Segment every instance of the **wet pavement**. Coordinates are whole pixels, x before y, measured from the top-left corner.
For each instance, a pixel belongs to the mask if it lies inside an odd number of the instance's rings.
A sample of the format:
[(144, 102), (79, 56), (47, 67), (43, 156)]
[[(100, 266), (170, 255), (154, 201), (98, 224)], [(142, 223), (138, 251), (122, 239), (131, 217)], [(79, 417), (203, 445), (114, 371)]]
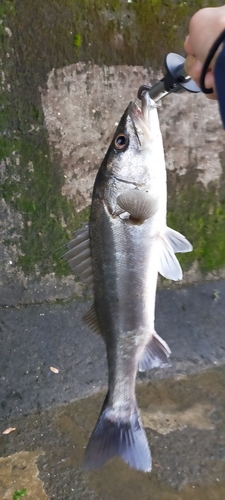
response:
[[(0, 352), (0, 499), (12, 500), (13, 491), (27, 488), (25, 499), (90, 500), (138, 499), (147, 500), (222, 500), (225, 496), (225, 339), (224, 331), (225, 319), (225, 282), (215, 282), (190, 287), (159, 291), (157, 296), (156, 319), (157, 331), (168, 343), (172, 351), (171, 365), (168, 369), (154, 370), (138, 377), (137, 397), (153, 458), (153, 471), (149, 474), (133, 471), (116, 457), (99, 470), (89, 473), (82, 470), (82, 460), (86, 444), (95, 424), (105, 395), (107, 376), (104, 344), (101, 337), (89, 331), (82, 321), (82, 315), (90, 308), (91, 302), (79, 300), (72, 302), (1, 308), (0, 331), (1, 341)], [(16, 429), (5, 435), (1, 434), (7, 427)]]

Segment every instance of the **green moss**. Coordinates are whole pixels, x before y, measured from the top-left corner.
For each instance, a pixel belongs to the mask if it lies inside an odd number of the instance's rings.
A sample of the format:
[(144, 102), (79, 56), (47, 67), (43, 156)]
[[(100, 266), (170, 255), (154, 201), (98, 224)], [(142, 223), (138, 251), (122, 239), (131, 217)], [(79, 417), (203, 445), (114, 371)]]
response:
[(80, 34), (75, 34), (74, 39), (74, 46), (77, 47), (81, 47), (82, 43), (82, 38)]
[(219, 269), (225, 266), (225, 202), (224, 179), (220, 186), (219, 193), (216, 185), (211, 184), (206, 191), (200, 183), (191, 186), (190, 184), (174, 197), (169, 199), (167, 225), (183, 233), (193, 245), (193, 252), (185, 254), (179, 254), (179, 259), (184, 269), (187, 269), (193, 261), (197, 260), (201, 271), (211, 271), (215, 269)]
[(168, 2), (168, 0), (133, 0), (130, 6), (130, 11), (135, 13), (135, 25), (132, 24), (131, 28), (135, 33), (137, 41), (135, 52), (135, 59), (139, 60), (139, 64), (149, 65), (162, 68), (165, 55), (170, 52), (174, 52), (183, 53), (183, 45), (185, 36), (188, 30), (188, 25), (190, 17), (199, 9), (208, 6), (217, 6), (224, 3), (215, 0), (210, 2), (202, 0), (190, 0), (186, 2), (179, 0)]
[(18, 183), (11, 181), (7, 180), (1, 187), (1, 195), (5, 200), (7, 202), (11, 202), (16, 194), (19, 193), (19, 188)]
[[(18, 259), (18, 263), (26, 273), (34, 272), (37, 268), (43, 274), (54, 271), (57, 275), (68, 274), (69, 269), (66, 263), (60, 258), (64, 251), (64, 245), (72, 237), (72, 231), (81, 225), (88, 217), (88, 209), (81, 212), (76, 216), (74, 201), (66, 199), (61, 193), (64, 181), (58, 158), (51, 159), (49, 149), (47, 133), (45, 127), (38, 86), (44, 87), (48, 70), (52, 68), (52, 60), (46, 65), (48, 54), (42, 50), (37, 54), (36, 48), (40, 49), (41, 38), (38, 32), (42, 20), (38, 7), (36, 12), (37, 18), (33, 14), (33, 2), (16, 3), (16, 10), (12, 12), (13, 2), (4, 1), (4, 15), (2, 4), (0, 12), (3, 18), (0, 51), (0, 58), (2, 57), (6, 81), (3, 90), (0, 95), (0, 161), (4, 161), (7, 165), (7, 177), (0, 187), (1, 196), (17, 210), (22, 214), (24, 222), (21, 237), (19, 242), (21, 255)], [(12, 32), (12, 38), (8, 35), (5, 28), (9, 26)], [(48, 43), (55, 34), (50, 31)], [(39, 7), (44, 9), (44, 4), (39, 3)], [(5, 88), (10, 83), (10, 91)], [(32, 23), (36, 26), (36, 30), (31, 27)], [(68, 22), (64, 28), (68, 30)], [(9, 237), (6, 244), (10, 244)], [(43, 73), (43, 64), (46, 70)], [(27, 6), (29, 10), (23, 10)]]
[(59, 168), (56, 169), (49, 156), (47, 144), (45, 149), (43, 149), (44, 144), (42, 141), (42, 150), (37, 146), (35, 137), (31, 136), (30, 141), (26, 140), (21, 140), (19, 149), (20, 159), (20, 179), (18, 184), (8, 178), (2, 187), (2, 192), (3, 196), (7, 202), (11, 201), (16, 209), (23, 215), (24, 225), (23, 233), (20, 242), (20, 248), (23, 254), (19, 259), (19, 263), (25, 272), (33, 272), (37, 264), (41, 268), (41, 273), (46, 273), (54, 270), (58, 274), (64, 274), (68, 272), (68, 267), (60, 258), (63, 252), (63, 246), (72, 235), (72, 231), (78, 227), (88, 219), (88, 208), (75, 216), (74, 202), (61, 195), (60, 188), (62, 184), (62, 174)]
[(14, 9), (15, 5), (15, 0), (1, 0), (0, 9), (0, 19), (3, 20), (6, 16), (7, 15), (11, 13)]

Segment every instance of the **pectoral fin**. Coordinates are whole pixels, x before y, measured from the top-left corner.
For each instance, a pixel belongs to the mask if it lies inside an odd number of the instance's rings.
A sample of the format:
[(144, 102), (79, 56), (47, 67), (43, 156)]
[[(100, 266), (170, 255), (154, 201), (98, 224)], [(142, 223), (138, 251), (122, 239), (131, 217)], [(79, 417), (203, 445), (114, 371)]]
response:
[(178, 261), (174, 253), (183, 253), (192, 251), (193, 248), (190, 242), (180, 233), (170, 228), (166, 227), (165, 231), (161, 232), (159, 236), (158, 242), (159, 246), (159, 266), (158, 270), (161, 275), (168, 279), (172, 280), (177, 281), (182, 279), (182, 270)]
[(67, 262), (77, 278), (79, 278), (84, 282), (90, 286), (93, 282), (93, 277), (92, 262), (90, 246), (89, 231), (89, 227), (87, 223), (83, 228), (75, 232), (75, 238), (68, 243), (67, 246), (70, 249), (62, 256)]
[(158, 258), (158, 272), (164, 277), (171, 280), (178, 281), (182, 279), (182, 270), (180, 265), (175, 255), (172, 247), (168, 241), (160, 236), (158, 238), (158, 249), (159, 253)]
[(165, 233), (164, 231), (162, 235), (161, 233), (161, 237), (170, 244), (172, 248), (175, 253), (181, 253), (190, 252), (194, 249), (193, 248), (190, 242), (180, 233), (172, 229), (167, 227)]
[(143, 221), (150, 218), (156, 213), (157, 209), (157, 201), (150, 196), (147, 192), (134, 189), (132, 190), (127, 190), (121, 193), (117, 198), (117, 203), (124, 211), (129, 213), (131, 217), (138, 220)]

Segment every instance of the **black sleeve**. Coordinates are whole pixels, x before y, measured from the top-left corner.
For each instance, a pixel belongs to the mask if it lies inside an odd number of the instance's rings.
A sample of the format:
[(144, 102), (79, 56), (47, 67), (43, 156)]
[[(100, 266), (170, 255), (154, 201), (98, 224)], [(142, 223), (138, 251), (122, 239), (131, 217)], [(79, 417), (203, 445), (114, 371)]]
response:
[(223, 50), (219, 53), (215, 66), (214, 71), (215, 81), (218, 99), (220, 112), (224, 128), (225, 128), (225, 44), (224, 42), (222, 49)]

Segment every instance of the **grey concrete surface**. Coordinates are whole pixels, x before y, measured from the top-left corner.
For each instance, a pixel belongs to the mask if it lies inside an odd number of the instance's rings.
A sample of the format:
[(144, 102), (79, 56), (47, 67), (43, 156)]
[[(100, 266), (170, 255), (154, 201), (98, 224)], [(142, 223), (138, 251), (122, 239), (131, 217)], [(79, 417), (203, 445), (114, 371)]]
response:
[[(60, 153), (61, 161), (61, 167), (64, 173), (64, 184), (62, 192), (67, 196), (74, 198), (75, 206), (79, 209), (86, 207), (91, 201), (91, 193), (96, 173), (99, 168), (99, 163), (104, 156), (115, 130), (116, 124), (130, 101), (137, 99), (137, 90), (141, 84), (151, 85), (162, 78), (162, 72), (156, 72), (149, 68), (124, 65), (112, 66), (96, 65), (79, 62), (59, 69), (54, 69), (48, 74), (47, 87), (42, 94), (42, 104), (49, 136), (50, 146)], [(206, 188), (210, 182), (221, 183), (222, 168), (221, 161), (221, 155), (224, 149), (224, 135), (220, 122), (218, 106), (206, 100), (203, 94), (194, 94), (186, 92), (178, 95), (172, 94), (161, 102), (158, 109), (165, 153), (166, 163), (168, 171), (174, 171), (178, 176), (183, 176), (193, 165), (196, 172), (196, 180)], [(181, 189), (178, 181), (176, 186), (178, 193)]]
[[(107, 370), (105, 348), (102, 338), (89, 330), (82, 322), (82, 316), (89, 308), (92, 302), (80, 299), (70, 302), (9, 307), (2, 307), (0, 311), (0, 418), (7, 418), (12, 415), (27, 414), (31, 412), (61, 405), (94, 393), (107, 386)], [(225, 317), (225, 282), (221, 281), (182, 288), (158, 291), (156, 307), (156, 330), (166, 341), (172, 350), (171, 364), (168, 368), (152, 371), (138, 376), (139, 380), (170, 377), (176, 374), (184, 374), (197, 372), (209, 367), (225, 363), (225, 337), (224, 333)], [(50, 369), (51, 365), (58, 369), (59, 373), (55, 374)]]
[(153, 469), (151, 473), (144, 474), (130, 468), (117, 458), (112, 459), (99, 470), (88, 472), (83, 470), (82, 465), (85, 447), (95, 424), (104, 397), (102, 393), (60, 407), (34, 413), (27, 416), (12, 416), (4, 421), (5, 428), (11, 426), (15, 429), (9, 434), (0, 436), (0, 499), (11, 500), (13, 491), (26, 488), (28, 492), (23, 500), (128, 500), (223, 500), (225, 491), (225, 429), (224, 422), (225, 400), (225, 365), (218, 368), (212, 368), (197, 374), (166, 379), (156, 380), (138, 385), (137, 392), (139, 406), (153, 458)]
[[(89, 473), (82, 470), (84, 449), (95, 424), (104, 398), (107, 381), (107, 369), (104, 343), (101, 337), (89, 331), (82, 321), (82, 316), (89, 308), (92, 301), (80, 299), (68, 302), (46, 303), (1, 307), (0, 316), (0, 499), (11, 500), (14, 490), (27, 489), (25, 500), (123, 500), (204, 500), (222, 500), (225, 496), (225, 429), (224, 422), (225, 400), (225, 337), (224, 333), (225, 315), (225, 281), (180, 288), (157, 291), (156, 324), (158, 333), (168, 342), (172, 351), (170, 368), (150, 371), (138, 377), (137, 398), (153, 458), (153, 472), (147, 475), (130, 469), (116, 457), (99, 470)], [(2, 432), (9, 428), (14, 428), (8, 435)], [(51, 372), (50, 366), (58, 369), (58, 373)]]

